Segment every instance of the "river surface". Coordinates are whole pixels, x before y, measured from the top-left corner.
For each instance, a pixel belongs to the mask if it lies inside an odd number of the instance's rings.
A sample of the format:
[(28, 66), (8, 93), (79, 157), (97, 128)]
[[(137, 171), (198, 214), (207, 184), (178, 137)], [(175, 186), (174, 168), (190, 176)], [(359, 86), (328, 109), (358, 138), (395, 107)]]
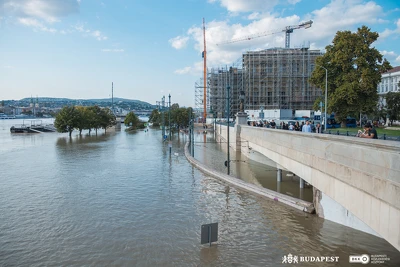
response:
[[(400, 266), (400, 253), (383, 239), (306, 214), (267, 199), (257, 197), (223, 184), (192, 167), (185, 158), (183, 148), (187, 139), (184, 135), (174, 136), (172, 152), (170, 157), (167, 143), (161, 141), (161, 130), (139, 131), (135, 133), (108, 131), (106, 135), (99, 131), (99, 136), (73, 133), (72, 138), (60, 133), (28, 134), (12, 134), (8, 131), (12, 124), (22, 124), (17, 120), (0, 120), (0, 266), (281, 266), (283, 257), (289, 254), (296, 256), (339, 256), (339, 263), (308, 263), (301, 266), (355, 266), (349, 263), (349, 255), (370, 254), (384, 254), (391, 258), (387, 265)], [(219, 240), (211, 246), (199, 244), (201, 224), (219, 222)]]

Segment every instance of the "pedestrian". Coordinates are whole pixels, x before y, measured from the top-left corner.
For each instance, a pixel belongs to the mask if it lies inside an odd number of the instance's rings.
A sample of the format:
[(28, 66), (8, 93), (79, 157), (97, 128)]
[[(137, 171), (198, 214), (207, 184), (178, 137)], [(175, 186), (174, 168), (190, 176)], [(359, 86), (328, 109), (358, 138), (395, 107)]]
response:
[(362, 138), (374, 139), (378, 139), (377, 131), (376, 130), (370, 123), (368, 123), (364, 125), (364, 133), (361, 133), (359, 136)]
[(293, 123), (290, 123), (289, 125), (289, 129), (290, 131), (294, 131), (295, 129), (295, 125), (294, 127)]
[(322, 133), (322, 128), (320, 123), (317, 123), (315, 130), (316, 133)]
[(297, 120), (294, 127), (295, 131), (301, 131), (301, 129), (298, 121)]
[(302, 132), (310, 132), (310, 134), (312, 130), (310, 125), (308, 120), (307, 122), (306, 120), (306, 124), (304, 124), (302, 128)]
[(271, 119), (270, 126), (273, 130), (274, 129), (276, 128), (276, 124), (273, 119), (272, 121)]

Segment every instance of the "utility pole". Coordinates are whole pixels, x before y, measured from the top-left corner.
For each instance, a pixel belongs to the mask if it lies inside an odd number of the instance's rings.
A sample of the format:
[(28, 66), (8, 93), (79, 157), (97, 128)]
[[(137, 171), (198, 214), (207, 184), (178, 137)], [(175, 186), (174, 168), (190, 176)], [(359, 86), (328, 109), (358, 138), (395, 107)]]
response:
[(162, 137), (164, 141), (165, 135), (165, 116), (164, 112), (165, 100), (165, 96), (163, 96), (162, 99), (161, 103), (162, 101), (162, 132), (163, 136)]
[(227, 124), (228, 122), (227, 127), (227, 174), (230, 175), (230, 155), (229, 150), (230, 136), (229, 132), (230, 132), (229, 126), (230, 110), (230, 86), (227, 86)]
[(112, 84), (112, 110), (113, 114), (115, 114), (114, 110), (113, 97), (113, 81)]
[(172, 143), (171, 128), (171, 95), (169, 94), (169, 121), (169, 151), (171, 157), (172, 147)]

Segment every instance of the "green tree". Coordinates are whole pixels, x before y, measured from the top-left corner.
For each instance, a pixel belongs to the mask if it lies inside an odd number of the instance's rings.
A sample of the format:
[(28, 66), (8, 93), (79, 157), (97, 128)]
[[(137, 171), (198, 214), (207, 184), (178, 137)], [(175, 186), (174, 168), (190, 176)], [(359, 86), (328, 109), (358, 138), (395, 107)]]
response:
[[(347, 116), (356, 116), (361, 111), (364, 113), (370, 113), (376, 108), (378, 101), (377, 86), (381, 79), (381, 73), (391, 69), (389, 62), (383, 58), (379, 51), (371, 46), (377, 39), (379, 34), (375, 32), (371, 32), (368, 27), (362, 25), (355, 34), (350, 31), (338, 31), (333, 40), (333, 44), (326, 47), (326, 52), (323, 56), (316, 58), (316, 65), (326, 68), (328, 71), (328, 103), (327, 112), (335, 112), (339, 121), (343, 121)], [(325, 88), (325, 70), (317, 66), (311, 75), (310, 82), (321, 88)]]
[(69, 136), (71, 136), (73, 130), (78, 126), (80, 118), (80, 112), (73, 106), (67, 106), (63, 108), (62, 108), (60, 112), (56, 115), (56, 118), (54, 124), (58, 132), (63, 132), (61, 133), (68, 132)]
[[(102, 127), (101, 122), (102, 112), (100, 107), (96, 105), (94, 106), (92, 106), (88, 107), (88, 115), (90, 118), (87, 127), (90, 129), (95, 129), (96, 134), (97, 136), (97, 133), (98, 129)], [(89, 133), (90, 135), (90, 131), (89, 129)]]
[(400, 120), (400, 92), (390, 92), (386, 94), (387, 112), (389, 116), (389, 119), (391, 123), (391, 125), (393, 125), (393, 121), (398, 120)]
[(112, 111), (111, 110), (107, 108), (104, 108), (100, 110), (100, 117), (99, 119), (100, 123), (100, 127), (104, 129), (106, 134), (107, 127), (111, 127), (116, 124), (116, 118)]
[(128, 130), (143, 129), (146, 127), (142, 121), (141, 123), (138, 117), (134, 112), (129, 112), (131, 113), (128, 113), (124, 121), (124, 124), (127, 126), (129, 126)]
[(159, 109), (154, 109), (149, 117), (149, 122), (153, 123), (153, 126), (157, 126), (156, 127), (160, 125), (161, 123), (161, 113), (157, 110)]
[(79, 119), (76, 127), (79, 131), (80, 136), (81, 134), (81, 133), (83, 129), (87, 129), (89, 124), (90, 118), (88, 115), (88, 108), (86, 107), (81, 106), (77, 106), (76, 109), (79, 113)]

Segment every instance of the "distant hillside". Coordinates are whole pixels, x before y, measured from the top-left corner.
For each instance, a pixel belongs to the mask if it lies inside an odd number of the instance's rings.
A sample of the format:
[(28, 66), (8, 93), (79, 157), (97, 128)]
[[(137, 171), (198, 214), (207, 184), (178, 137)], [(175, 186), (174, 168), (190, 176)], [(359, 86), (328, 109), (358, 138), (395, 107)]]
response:
[[(40, 102), (76, 102), (80, 103), (85, 102), (95, 102), (99, 103), (106, 102), (112, 102), (112, 98), (98, 99), (77, 99), (59, 98), (43, 97), (39, 97), (38, 100)], [(147, 102), (142, 101), (138, 100), (134, 100), (121, 98), (114, 98), (114, 103), (118, 103), (120, 101), (125, 102), (129, 102), (146, 106), (153, 106), (153, 105)], [(29, 96), (28, 98), (24, 98), (18, 101), (23, 101), (28, 102), (32, 99)], [(33, 97), (33, 101), (35, 102), (37, 98)]]

